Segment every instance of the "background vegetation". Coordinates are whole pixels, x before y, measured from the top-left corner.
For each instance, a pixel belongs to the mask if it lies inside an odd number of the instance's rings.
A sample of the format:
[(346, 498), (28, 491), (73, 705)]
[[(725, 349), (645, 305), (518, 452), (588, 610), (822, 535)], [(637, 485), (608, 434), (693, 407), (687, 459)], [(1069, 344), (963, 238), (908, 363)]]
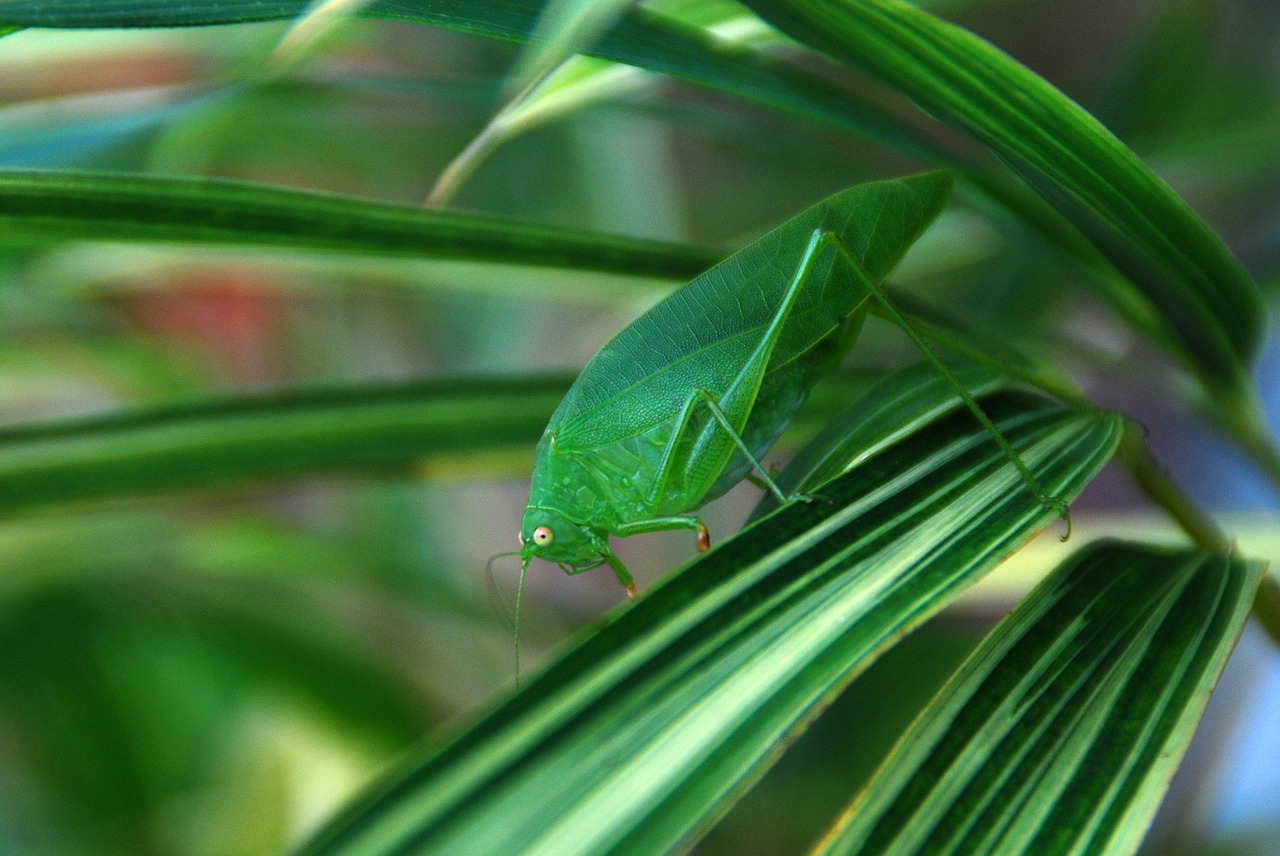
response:
[[(1097, 117), (1188, 202), (1195, 215), (1144, 196), (1143, 172), (1123, 159), (1073, 160), (1096, 141), (1060, 104), (1040, 111), (999, 93), (1023, 72), (994, 60), (992, 80), (876, 50), (835, 19), (805, 21), (802, 2), (748, 4), (808, 47), (786, 40), (740, 7), (718, 3), (592, 4), (595, 26), (546, 30), (630, 66), (579, 63), (504, 111), (520, 81), (561, 56), (510, 40), (535, 24), (540, 2), (339, 2), (337, 15), (296, 18), (304, 3), (2, 2), (0, 70), (0, 851), (33, 854), (251, 854), (300, 846), (363, 787), (477, 721), (522, 723), (578, 688), (593, 663), (626, 688), (635, 640), (684, 642), (681, 599), (740, 585), (760, 546), (821, 524), (796, 512), (709, 556), (671, 587), (656, 584), (691, 558), (687, 537), (646, 536), (618, 546), (652, 598), (614, 614), (621, 592), (607, 572), (570, 578), (535, 564), (525, 589), (522, 656), (528, 671), (591, 639), (512, 702), (511, 565), (486, 584), (484, 558), (512, 546), (535, 441), (575, 371), (614, 332), (677, 283), (809, 204), (853, 183), (947, 166), (961, 175), (952, 204), (892, 277), (900, 300), (936, 328), (1039, 374), (1064, 374), (1095, 404), (1140, 420), (1178, 495), (1130, 442), (1128, 464), (1186, 530), (1150, 505), (1120, 466), (1104, 470), (1074, 505), (1070, 543), (1035, 504), (998, 536), (1014, 543), (1047, 526), (1049, 533), (894, 648), (871, 637), (810, 691), (835, 701), (736, 806), (727, 798), (763, 770), (744, 754), (742, 774), (695, 773), (708, 794), (660, 812), (699, 853), (798, 853), (824, 833), (933, 694), (1000, 617), (1064, 557), (1103, 534), (1203, 548), (1173, 557), (1143, 552), (1076, 576), (1114, 583), (1123, 599), (1204, 630), (1204, 663), (1186, 665), (1190, 720), (1167, 715), (1178, 746), (1243, 621), (1261, 560), (1275, 554), (1277, 461), (1262, 418), (1275, 407), (1276, 350), (1263, 341), (1264, 311), (1280, 276), (1280, 12), (1270, 0), (1105, 3), (959, 0), (922, 5), (999, 46)], [(1255, 623), (1245, 633), (1148, 843), (1154, 852), (1266, 852), (1280, 819), (1280, 793), (1264, 772), (1280, 762), (1276, 649)], [(871, 323), (843, 374), (822, 385), (779, 449), (782, 461), (873, 382), (920, 358), (897, 330)], [(388, 852), (377, 823), (446, 811), (431, 795), (374, 800), (351, 837), (325, 836), (331, 852)], [(439, 827), (524, 835), (480, 790)], [(742, 525), (759, 493), (745, 485), (706, 513), (717, 543)], [(883, 636), (906, 632), (987, 569), (975, 560)], [(891, 463), (973, 430), (939, 417), (893, 447)], [(1047, 593), (1024, 608), (1061, 638), (1090, 600), (1057, 608)], [(1008, 420), (1044, 404), (993, 388), (985, 401)], [(800, 701), (742, 752), (780, 748)], [(900, 471), (887, 465), (844, 483), (850, 503)], [(891, 510), (912, 526), (941, 526), (923, 497)], [(1089, 613), (1129, 634), (1140, 620), (1100, 603)], [(982, 470), (967, 458), (938, 467), (937, 484)], [(468, 759), (525, 770), (481, 740)], [(1220, 235), (1245, 270), (1238, 274), (1196, 218)], [(1073, 496), (1093, 474), (1053, 471)], [(656, 853), (659, 844), (624, 837), (608, 846)], [(921, 372), (891, 380), (928, 396)], [(427, 770), (451, 783), (450, 751)], [(677, 694), (627, 700), (648, 712)], [(1132, 675), (1168, 675), (1134, 655)], [(1230, 562), (1210, 518), (1239, 546)], [(1053, 818), (1048, 828), (1082, 829), (1079, 818)], [(850, 539), (849, 563), (875, 557)], [(1106, 458), (1111, 435), (1081, 459)], [(1028, 804), (1071, 803), (1039, 791)], [(1163, 722), (1154, 707), (1126, 721)], [(842, 676), (870, 667), (842, 694)], [(564, 801), (590, 807), (590, 789)]]

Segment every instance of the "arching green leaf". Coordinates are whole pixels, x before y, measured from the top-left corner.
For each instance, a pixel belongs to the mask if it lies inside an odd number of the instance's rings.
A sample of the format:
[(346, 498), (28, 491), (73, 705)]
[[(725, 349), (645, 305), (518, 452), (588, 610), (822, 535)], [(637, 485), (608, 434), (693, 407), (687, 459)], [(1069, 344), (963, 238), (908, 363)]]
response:
[(1079, 552), (1043, 583), (990, 635), (900, 742), (897, 750), (846, 814), (840, 827), (815, 850), (822, 856), (873, 854), (1103, 853), (1128, 855), (1138, 848), (1247, 617), (1264, 564), (1190, 549), (1172, 550), (1106, 540)]
[(137, 241), (289, 249), (563, 267), (679, 279), (694, 275), (716, 261), (716, 254), (691, 247), (540, 226), (484, 215), (435, 211), (356, 198), (239, 181), (98, 173), (97, 172), (0, 171), (0, 240), (44, 240)]
[(179, 488), (208, 487), (315, 472), (404, 467), (433, 456), (531, 447), (569, 382), (565, 378), (497, 380), (459, 379), (395, 388), (278, 393), (146, 410), (0, 431), (0, 512), (65, 501)]
[(1258, 288), (1216, 235), (1160, 178), (1103, 126), (1046, 81), (979, 37), (899, 0), (748, 0), (747, 5), (794, 38), (870, 73), (908, 95), (927, 113), (973, 134), (1084, 232), (1115, 266), (1133, 282), (1157, 312), (1181, 354), (1210, 388), (1238, 399), (1248, 387), (1244, 369), (1261, 347), (1265, 314)]

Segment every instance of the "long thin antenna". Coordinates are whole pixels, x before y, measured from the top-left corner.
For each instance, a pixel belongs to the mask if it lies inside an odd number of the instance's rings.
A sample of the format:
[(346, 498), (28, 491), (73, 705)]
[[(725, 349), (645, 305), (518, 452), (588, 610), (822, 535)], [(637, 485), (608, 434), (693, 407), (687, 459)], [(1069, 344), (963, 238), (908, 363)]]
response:
[(519, 690), (521, 677), (520, 664), (520, 619), (525, 576), (530, 559), (529, 555), (523, 555), (518, 583), (514, 623), (514, 641), (515, 657), (516, 689)]

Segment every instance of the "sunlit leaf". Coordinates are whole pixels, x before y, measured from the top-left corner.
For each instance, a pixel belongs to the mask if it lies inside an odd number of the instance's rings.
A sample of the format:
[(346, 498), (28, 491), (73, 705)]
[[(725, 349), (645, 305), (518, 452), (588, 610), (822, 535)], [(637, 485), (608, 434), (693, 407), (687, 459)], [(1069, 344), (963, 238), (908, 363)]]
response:
[(610, 29), (634, 0), (547, 0), (539, 14), (539, 19), (531, 34), (530, 45), (522, 53), (512, 74), (511, 86), (517, 91), (542, 78), (571, 56), (589, 50), (599, 36)]
[(355, 16), (371, 4), (374, 0), (311, 0), (278, 43), (268, 61), (276, 64), (289, 62), (306, 51), (311, 46), (317, 44), (346, 20)]
[(1247, 617), (1264, 564), (1192, 549), (1172, 550), (1105, 540), (1080, 551), (1040, 585), (985, 641), (900, 742), (899, 747), (816, 853), (837, 854), (1133, 853), (1138, 848)]
[[(428, 200), (429, 204), (445, 204), (493, 152), (514, 138), (536, 127), (597, 103), (621, 98), (656, 86), (663, 78), (640, 67), (577, 54), (568, 58), (500, 109), (485, 127), (443, 171)], [(736, 3), (719, 0), (658, 0), (646, 4), (646, 8), (707, 32), (728, 43), (759, 49), (775, 49), (787, 43), (782, 37)]]

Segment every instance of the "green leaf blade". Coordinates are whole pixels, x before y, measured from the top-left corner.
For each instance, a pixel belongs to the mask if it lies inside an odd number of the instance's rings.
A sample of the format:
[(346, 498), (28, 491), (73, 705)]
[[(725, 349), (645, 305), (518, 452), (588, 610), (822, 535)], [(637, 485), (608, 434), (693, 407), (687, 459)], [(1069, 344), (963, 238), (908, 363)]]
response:
[[(402, 471), (420, 465), (424, 474), (492, 471), (498, 477), (527, 471), (531, 449), (574, 378), (557, 374), (487, 378), (456, 378), (364, 388), (298, 388), (148, 407), (0, 429), (0, 516), (64, 502), (76, 502), (180, 490), (218, 488), (268, 480), (331, 473)], [(840, 384), (828, 381), (810, 414), (819, 419), (835, 411)]]
[(351, 197), (239, 181), (84, 172), (0, 170), (0, 240), (76, 240), (152, 242), (315, 251), (401, 257), (464, 260), (571, 268), (679, 279), (698, 273), (717, 260), (713, 253), (686, 246), (541, 226), (491, 216), (423, 209)]
[(1070, 558), (994, 631), (901, 741), (897, 750), (815, 854), (917, 853), (925, 843), (937, 853), (1129, 853), (1137, 849), (1248, 613), (1263, 565), (1197, 550), (1173, 550), (1101, 541)]
[[(1032, 498), (989, 437), (966, 414), (941, 420), (884, 450), (826, 487), (823, 501), (789, 506), (712, 551), (560, 660), (515, 698), (417, 768), (388, 780), (305, 851), (309, 854), (511, 853), (661, 853), (699, 833), (731, 799), (758, 777), (782, 742), (877, 654), (1057, 516)], [(1048, 490), (1072, 497), (1110, 455), (1120, 435), (1118, 418), (1065, 410), (1038, 398), (1002, 393), (983, 402)]]
[(1193, 366), (1208, 384), (1244, 388), (1243, 366), (1255, 357), (1262, 341), (1265, 313), (1258, 288), (1212, 230), (1161, 180), (1109, 131), (1046, 81), (981, 38), (898, 0), (749, 0), (748, 5), (791, 36), (865, 70), (908, 95), (928, 113), (975, 135), (1085, 232), (1161, 314)]
[[(934, 420), (964, 407), (953, 386), (931, 365), (921, 364), (891, 374), (878, 382), (853, 404), (834, 416), (812, 440), (802, 448), (774, 480), (784, 495), (820, 492), (821, 486), (856, 465), (860, 461)], [(1003, 382), (993, 369), (969, 363), (955, 371), (956, 378), (975, 398), (995, 391)], [(769, 492), (765, 492), (748, 520), (752, 523), (778, 508), (778, 500)]]
[(489, 380), (457, 379), (381, 389), (296, 391), (133, 411), (0, 431), (0, 514), (57, 503), (188, 488), (205, 488), (320, 472), (402, 468), (427, 458), (532, 446), (569, 383), (563, 378)]

